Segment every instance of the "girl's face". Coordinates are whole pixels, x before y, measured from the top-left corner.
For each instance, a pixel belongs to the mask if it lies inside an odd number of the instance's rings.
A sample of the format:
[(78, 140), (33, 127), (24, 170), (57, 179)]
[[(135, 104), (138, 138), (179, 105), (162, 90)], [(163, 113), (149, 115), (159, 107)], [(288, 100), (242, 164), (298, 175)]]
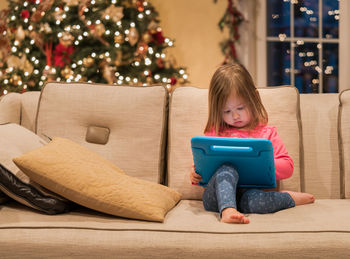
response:
[(222, 117), (225, 123), (231, 126), (236, 128), (243, 129), (249, 125), (251, 121), (251, 117), (250, 113), (249, 108), (244, 101), (233, 94), (231, 94), (228, 98), (223, 108), (222, 113)]

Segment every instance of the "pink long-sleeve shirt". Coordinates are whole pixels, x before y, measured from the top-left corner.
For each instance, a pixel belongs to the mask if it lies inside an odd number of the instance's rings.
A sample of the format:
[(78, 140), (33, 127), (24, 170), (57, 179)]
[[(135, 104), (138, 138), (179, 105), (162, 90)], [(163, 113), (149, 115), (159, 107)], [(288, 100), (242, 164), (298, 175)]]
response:
[[(246, 138), (262, 138), (270, 140), (272, 142), (274, 154), (275, 164), (275, 168), (276, 180), (280, 180), (288, 178), (292, 176), (294, 167), (293, 160), (289, 155), (281, 139), (277, 133), (276, 128), (277, 127), (265, 125), (262, 125), (250, 131), (237, 129), (238, 128), (231, 128), (220, 132), (220, 137)], [(205, 133), (206, 136), (218, 136), (215, 131), (215, 129)]]

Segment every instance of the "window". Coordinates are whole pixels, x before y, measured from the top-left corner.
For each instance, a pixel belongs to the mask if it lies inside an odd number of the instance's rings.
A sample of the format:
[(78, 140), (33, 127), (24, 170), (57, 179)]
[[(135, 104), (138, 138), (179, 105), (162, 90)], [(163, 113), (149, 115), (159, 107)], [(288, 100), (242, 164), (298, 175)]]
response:
[[(246, 49), (245, 54), (249, 56), (249, 62), (243, 62), (251, 71), (258, 87), (277, 85), (294, 85), (303, 93), (326, 93), (339, 92), (350, 88), (350, 53), (349, 49), (350, 35), (350, 0), (309, 0), (305, 1), (297, 0), (255, 0), (255, 8), (248, 6), (251, 10), (247, 19), (255, 21), (255, 28), (252, 28), (248, 44), (254, 36), (255, 46), (245, 44)], [(339, 10), (339, 17), (335, 18), (333, 10)], [(267, 15), (273, 13), (277, 15), (273, 17)], [(316, 19), (309, 19), (312, 14)], [(340, 8), (334, 8), (335, 3)], [(246, 1), (243, 3), (250, 3), (253, 1)], [(302, 84), (309, 81), (309, 85)], [(314, 57), (310, 56), (313, 51)], [(296, 43), (305, 43), (299, 45)], [(326, 11), (327, 15), (323, 15)]]
[(296, 86), (300, 93), (337, 93), (339, 82), (339, 57), (338, 53), (339, 47), (339, 0), (267, 0), (266, 17), (266, 28), (267, 72), (267, 84), (271, 86), (288, 84)]

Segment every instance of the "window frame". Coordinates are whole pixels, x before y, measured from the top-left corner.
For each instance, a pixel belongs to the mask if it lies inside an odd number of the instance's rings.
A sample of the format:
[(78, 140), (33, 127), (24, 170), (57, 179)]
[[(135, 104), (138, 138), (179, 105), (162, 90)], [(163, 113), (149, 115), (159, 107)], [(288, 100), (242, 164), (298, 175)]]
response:
[[(350, 40), (350, 30), (348, 29), (350, 26), (350, 1), (346, 0), (339, 0), (340, 19), (339, 22), (339, 38), (335, 39), (324, 39), (320, 33), (318, 38), (313, 38), (295, 37), (292, 33), (290, 37), (287, 37), (285, 42), (295, 42), (302, 39), (305, 43), (310, 42), (315, 42), (315, 40), (320, 43), (339, 43), (339, 58), (338, 91), (339, 93), (344, 90), (350, 88), (350, 52), (347, 44)], [(267, 86), (267, 42), (278, 39), (278, 37), (267, 37), (267, 18), (266, 16), (267, 0), (257, 0), (256, 9), (256, 60), (255, 77), (257, 86)], [(294, 44), (291, 44), (291, 67), (294, 67)], [(320, 72), (319, 77), (320, 82), (319, 85), (319, 93), (323, 93), (322, 81), (324, 75)], [(294, 85), (294, 70), (291, 68), (291, 85)], [(320, 51), (318, 64), (321, 68), (322, 62), (322, 51)], [(320, 21), (319, 26), (319, 30), (322, 29), (322, 24)], [(292, 7), (291, 16), (294, 16), (294, 10)], [(320, 0), (319, 5), (321, 6), (322, 2)], [(291, 17), (292, 22), (294, 18), (295, 17)]]

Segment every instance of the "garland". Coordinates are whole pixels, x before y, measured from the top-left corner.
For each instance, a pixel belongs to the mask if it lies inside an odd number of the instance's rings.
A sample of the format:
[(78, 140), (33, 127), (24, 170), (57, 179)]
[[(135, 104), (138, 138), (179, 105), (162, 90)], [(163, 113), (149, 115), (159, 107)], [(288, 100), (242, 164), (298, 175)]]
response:
[[(235, 43), (239, 43), (240, 36), (239, 31), (239, 27), (241, 23), (245, 21), (243, 14), (239, 11), (234, 0), (228, 0), (228, 6), (223, 16), (219, 21), (218, 26), (222, 32), (226, 26), (229, 30), (229, 38), (222, 41), (220, 43), (221, 50), (225, 57), (223, 64), (235, 62), (239, 62), (237, 55)], [(218, 0), (214, 0), (215, 4)]]

